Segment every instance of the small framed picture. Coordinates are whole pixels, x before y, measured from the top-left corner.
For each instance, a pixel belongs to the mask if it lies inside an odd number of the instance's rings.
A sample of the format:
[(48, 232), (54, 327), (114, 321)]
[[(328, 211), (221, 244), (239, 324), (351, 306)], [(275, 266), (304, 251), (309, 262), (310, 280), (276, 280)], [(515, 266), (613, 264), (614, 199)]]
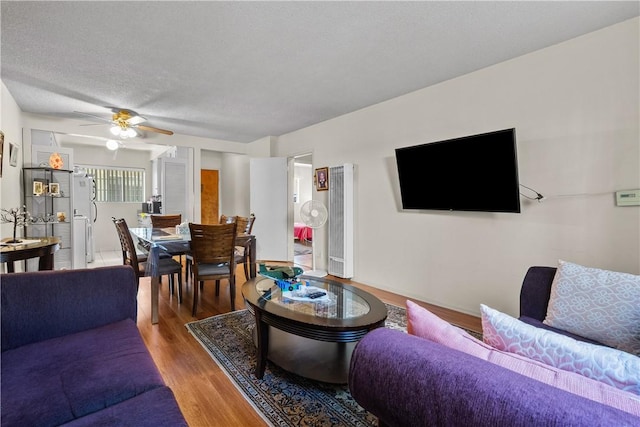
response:
[(50, 183), (49, 186), (49, 194), (52, 196), (60, 196), (60, 187), (59, 183)]
[(33, 184), (33, 195), (38, 196), (43, 195), (45, 190), (44, 191), (44, 186), (43, 182), (39, 181), (34, 181)]
[(19, 147), (15, 144), (10, 142), (9, 147), (9, 162), (10, 166), (16, 167), (18, 162)]
[(315, 171), (315, 175), (316, 191), (325, 191), (329, 189), (328, 172), (328, 167), (321, 168), (317, 168)]

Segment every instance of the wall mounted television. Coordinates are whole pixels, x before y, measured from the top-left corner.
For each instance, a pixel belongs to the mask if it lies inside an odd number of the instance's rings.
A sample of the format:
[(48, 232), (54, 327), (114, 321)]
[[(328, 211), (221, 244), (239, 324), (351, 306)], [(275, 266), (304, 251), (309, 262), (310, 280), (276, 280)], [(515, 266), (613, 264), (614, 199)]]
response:
[(475, 135), (395, 149), (401, 196), (403, 209), (499, 212), (520, 213), (520, 201), (515, 128)]

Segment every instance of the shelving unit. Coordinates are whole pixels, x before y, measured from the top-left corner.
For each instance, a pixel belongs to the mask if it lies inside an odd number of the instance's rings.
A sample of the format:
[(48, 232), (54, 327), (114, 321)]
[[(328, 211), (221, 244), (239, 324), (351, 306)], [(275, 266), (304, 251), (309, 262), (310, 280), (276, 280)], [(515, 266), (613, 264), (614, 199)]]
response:
[(24, 235), (30, 237), (45, 237), (56, 236), (61, 238), (60, 248), (54, 256), (54, 269), (72, 269), (73, 215), (72, 192), (72, 170), (56, 169), (45, 167), (24, 167), (23, 172), (23, 184), (24, 204), (34, 220), (24, 231)]

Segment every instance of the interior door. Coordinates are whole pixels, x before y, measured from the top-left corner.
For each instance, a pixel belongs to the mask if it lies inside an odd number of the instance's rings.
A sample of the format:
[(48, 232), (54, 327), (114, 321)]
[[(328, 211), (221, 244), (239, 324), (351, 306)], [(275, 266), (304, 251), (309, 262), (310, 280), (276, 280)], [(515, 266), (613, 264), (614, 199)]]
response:
[(213, 170), (201, 169), (201, 224), (217, 224), (219, 220), (219, 170)]
[(189, 218), (187, 206), (187, 167), (185, 159), (175, 158), (162, 158), (160, 163), (162, 180), (161, 184), (162, 206), (162, 214), (181, 214), (183, 221)]
[(256, 221), (252, 232), (256, 237), (257, 260), (289, 260), (288, 250), (289, 228), (289, 214), (288, 162), (287, 158), (252, 158), (250, 162), (250, 211), (256, 215)]

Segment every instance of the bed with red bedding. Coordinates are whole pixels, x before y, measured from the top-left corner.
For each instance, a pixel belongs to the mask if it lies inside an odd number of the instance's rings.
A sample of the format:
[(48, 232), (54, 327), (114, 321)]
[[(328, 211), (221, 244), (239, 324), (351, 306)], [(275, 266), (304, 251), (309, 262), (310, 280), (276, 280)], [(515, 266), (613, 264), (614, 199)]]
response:
[(308, 241), (312, 240), (312, 228), (308, 226), (303, 223), (296, 223), (298, 222), (294, 223), (294, 238), (298, 240), (303, 241), (307, 240)]

